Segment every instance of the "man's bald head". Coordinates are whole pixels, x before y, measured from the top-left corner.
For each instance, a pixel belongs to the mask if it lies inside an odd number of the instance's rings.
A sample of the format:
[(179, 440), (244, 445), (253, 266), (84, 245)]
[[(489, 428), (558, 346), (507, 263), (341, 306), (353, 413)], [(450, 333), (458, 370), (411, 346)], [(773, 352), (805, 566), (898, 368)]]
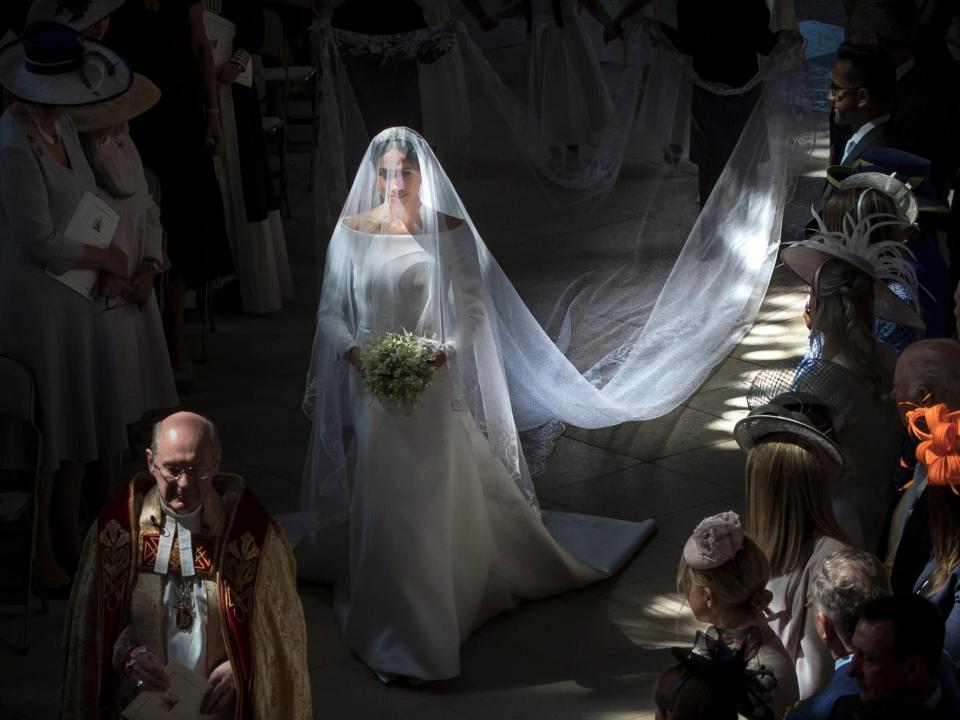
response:
[(897, 362), (894, 380), (894, 395), (902, 414), (911, 408), (902, 404), (929, 405), (944, 402), (951, 410), (960, 409), (960, 343), (953, 339), (939, 338), (919, 341), (908, 345), (901, 353)]
[(176, 412), (155, 425), (151, 446), (146, 452), (148, 468), (156, 481), (161, 498), (169, 509), (177, 513), (190, 513), (200, 508), (211, 491), (213, 479), (219, 472), (221, 452), (216, 429), (211, 421), (197, 414), (189, 412)]
[(211, 443), (213, 449), (218, 457), (222, 454), (219, 438), (219, 434), (215, 425), (211, 420), (199, 414), (187, 411), (180, 411), (168, 416), (154, 425), (151, 442), (151, 451), (156, 455), (161, 437), (165, 432), (168, 436), (185, 431), (204, 433), (205, 441)]

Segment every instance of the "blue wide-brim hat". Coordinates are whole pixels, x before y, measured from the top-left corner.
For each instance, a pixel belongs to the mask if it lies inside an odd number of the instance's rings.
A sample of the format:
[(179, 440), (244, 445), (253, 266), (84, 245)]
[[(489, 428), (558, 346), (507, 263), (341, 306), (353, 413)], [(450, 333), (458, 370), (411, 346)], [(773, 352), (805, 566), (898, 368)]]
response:
[(116, 52), (101, 44), (85, 39), (77, 30), (57, 22), (43, 21), (27, 25), (19, 39), (0, 48), (0, 84), (10, 94), (22, 101), (44, 105), (70, 107), (106, 101), (124, 93), (131, 87), (133, 75), (128, 65)]
[(918, 210), (922, 212), (948, 212), (948, 207), (944, 199), (938, 195), (931, 179), (932, 166), (930, 161), (925, 158), (903, 151), (891, 148), (869, 146), (864, 151), (863, 155), (850, 165), (838, 165), (830, 166), (827, 171), (827, 179), (835, 187), (870, 187), (886, 193), (884, 187), (874, 187), (868, 179), (862, 184), (857, 183), (849, 184), (844, 182), (857, 175), (864, 173), (876, 173), (893, 177), (908, 187), (915, 197)]

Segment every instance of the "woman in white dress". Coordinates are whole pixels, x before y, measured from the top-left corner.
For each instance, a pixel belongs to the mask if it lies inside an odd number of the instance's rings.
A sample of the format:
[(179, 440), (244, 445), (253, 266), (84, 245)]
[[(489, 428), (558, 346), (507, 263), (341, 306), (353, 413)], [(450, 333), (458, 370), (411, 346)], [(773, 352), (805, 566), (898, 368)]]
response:
[[(518, 439), (505, 367), (513, 359), (500, 349), (510, 321), (500, 318), (492, 296), (508, 284), (483, 244), (425, 140), (411, 130), (396, 128), (383, 131), (371, 143), (329, 246), (305, 406), (314, 422), (302, 496), (305, 513), (281, 519), (297, 555), (301, 575), (336, 582), (335, 611), (349, 647), (384, 680), (405, 676), (422, 680), (446, 679), (460, 674), (459, 648), (473, 629), (523, 598), (543, 597), (598, 580), (622, 566), (650, 531), (653, 525), (567, 515), (552, 518), (551, 529), (560, 537), (575, 538), (577, 558), (558, 543), (542, 521)], [(361, 388), (363, 350), (387, 334), (406, 330), (435, 342), (433, 377), (412, 409), (379, 401)], [(348, 551), (336, 543), (348, 528)], [(515, 313), (527, 312), (517, 300)]]
[[(613, 104), (594, 50), (578, 15), (581, 0), (522, 0), (501, 13), (501, 17), (521, 13), (526, 20), (529, 37), (527, 55), (527, 101), (529, 109), (539, 118), (539, 128), (543, 143), (550, 146), (551, 158), (555, 165), (560, 163), (561, 146), (566, 146), (566, 168), (573, 171), (579, 167), (579, 145), (595, 144), (598, 135), (605, 127), (613, 111)], [(586, 0), (584, 4), (605, 28), (613, 25), (611, 19), (597, 0)]]
[(81, 144), (97, 182), (98, 193), (120, 216), (112, 243), (124, 251), (128, 259), (129, 282), (118, 298), (96, 300), (99, 328), (114, 351), (118, 367), (117, 381), (123, 406), (123, 418), (127, 425), (139, 421), (146, 411), (179, 407), (179, 402), (154, 286), (155, 275), (170, 267), (163, 248), (163, 229), (160, 222), (160, 210), (150, 193), (139, 153), (129, 134), (127, 122), (156, 104), (160, 96), (160, 90), (144, 76), (135, 73), (132, 86), (126, 93), (110, 101), (82, 107), (71, 112), (71, 117), (80, 132)]
[(817, 396), (799, 391), (781, 394), (754, 410), (734, 427), (734, 433), (740, 447), (747, 452), (746, 481), (747, 531), (769, 560), (771, 577), (766, 586), (772, 593), (768, 623), (780, 639), (796, 667), (801, 701), (826, 686), (834, 672), (834, 661), (830, 650), (817, 633), (815, 612), (809, 610), (813, 604), (813, 581), (823, 560), (832, 553), (847, 548), (849, 544), (834, 515), (831, 503), (831, 480), (840, 478), (843, 468), (841, 449), (824, 433), (830, 430), (830, 411)]

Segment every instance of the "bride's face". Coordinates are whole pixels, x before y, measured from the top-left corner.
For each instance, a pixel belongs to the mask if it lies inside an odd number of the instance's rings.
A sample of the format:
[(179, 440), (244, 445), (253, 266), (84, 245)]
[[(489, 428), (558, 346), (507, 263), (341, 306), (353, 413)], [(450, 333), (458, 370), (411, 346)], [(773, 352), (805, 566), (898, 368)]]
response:
[(407, 162), (404, 154), (398, 148), (388, 150), (381, 158), (378, 167), (378, 190), (385, 201), (399, 202), (403, 203), (412, 198), (418, 198), (421, 181), (421, 174), (419, 168)]

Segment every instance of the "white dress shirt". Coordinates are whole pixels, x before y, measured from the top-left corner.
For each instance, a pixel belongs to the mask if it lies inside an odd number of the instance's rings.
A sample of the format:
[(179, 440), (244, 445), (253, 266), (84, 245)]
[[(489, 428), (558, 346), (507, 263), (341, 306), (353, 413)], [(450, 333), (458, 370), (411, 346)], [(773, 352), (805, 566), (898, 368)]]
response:
[(866, 123), (857, 130), (847, 142), (844, 151), (840, 164), (845, 164), (849, 155), (853, 149), (870, 131), (886, 122), (890, 119), (890, 115), (886, 114)]

